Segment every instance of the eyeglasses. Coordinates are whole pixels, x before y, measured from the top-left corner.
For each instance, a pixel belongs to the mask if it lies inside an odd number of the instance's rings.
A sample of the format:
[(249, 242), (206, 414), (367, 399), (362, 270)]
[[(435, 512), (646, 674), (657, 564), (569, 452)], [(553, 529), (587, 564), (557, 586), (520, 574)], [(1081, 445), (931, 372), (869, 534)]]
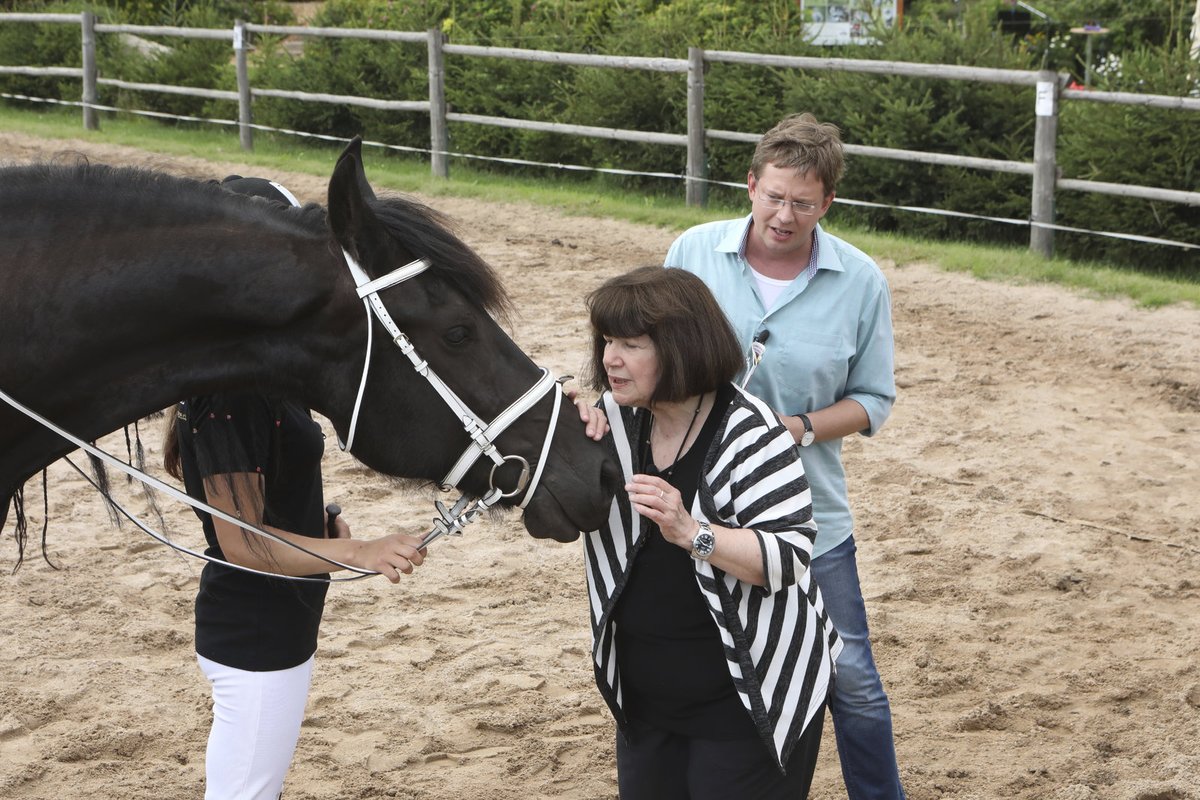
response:
[[(785, 198), (759, 194), (756, 190), (755, 197), (760, 203), (766, 207), (777, 210), (782, 208), (789, 203)], [(809, 216), (814, 215), (818, 208), (818, 205), (800, 201), (790, 201), (790, 204), (793, 213), (803, 216)]]

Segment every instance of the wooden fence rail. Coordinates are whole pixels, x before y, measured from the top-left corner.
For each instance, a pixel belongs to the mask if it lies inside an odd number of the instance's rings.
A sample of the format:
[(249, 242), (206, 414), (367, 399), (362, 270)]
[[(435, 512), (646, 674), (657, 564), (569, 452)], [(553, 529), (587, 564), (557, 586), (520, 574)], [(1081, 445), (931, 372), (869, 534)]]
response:
[[(1053, 252), (1056, 190), (1090, 192), (1200, 206), (1200, 192), (1062, 178), (1055, 159), (1059, 108), (1063, 100), (1111, 103), (1200, 112), (1200, 98), (1066, 89), (1067, 75), (1048, 71), (1028, 71), (888, 61), (786, 56), (690, 48), (686, 59), (596, 55), (445, 43), (441, 31), (409, 32), (238, 23), (230, 30), (132, 25), (97, 24), (92, 11), (78, 14), (0, 13), (0, 23), (67, 23), (81, 26), (83, 68), (0, 66), (0, 74), (81, 78), (84, 128), (97, 130), (96, 89), (100, 84), (129, 90), (171, 93), (238, 102), (239, 138), (244, 149), (253, 149), (252, 106), (256, 96), (357, 106), (383, 110), (429, 114), (431, 167), (434, 176), (449, 177), (449, 122), (457, 122), (687, 148), (685, 179), (687, 204), (702, 205), (706, 202), (705, 146), (708, 139), (755, 143), (761, 134), (704, 128), (704, 72), (706, 63), (727, 63), (779, 68), (857, 72), (926, 79), (973, 81), (1035, 88), (1035, 137), (1033, 162), (1026, 162), (848, 144), (844, 147), (849, 155), (1028, 175), (1032, 178), (1030, 248), (1048, 258)], [(445, 98), (445, 57), (494, 58), (566, 65), (686, 74), (687, 81), (687, 134), (677, 134), (508, 118), (450, 111)], [(426, 45), (429, 83), (428, 98), (395, 100), (251, 87), (247, 64), (248, 34), (359, 39)], [(96, 67), (96, 34), (127, 34), (231, 41), (235, 51), (238, 86), (237, 92), (132, 82), (100, 77)]]

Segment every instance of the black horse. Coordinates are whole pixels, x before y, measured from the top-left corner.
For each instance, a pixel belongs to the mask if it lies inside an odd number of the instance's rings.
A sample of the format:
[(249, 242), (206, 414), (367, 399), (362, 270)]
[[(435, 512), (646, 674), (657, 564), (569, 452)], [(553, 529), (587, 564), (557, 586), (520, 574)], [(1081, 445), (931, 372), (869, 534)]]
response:
[[(357, 420), (351, 453), (373, 470), (399, 477), (442, 481), (470, 442), (464, 423), (393, 343), (393, 335), (365, 311), (347, 261), (357, 261), (370, 279), (422, 258), (431, 266), (410, 280), (378, 291), (383, 306), (429, 368), (486, 424), (545, 377), (497, 324), (509, 303), (495, 271), (447, 229), (435, 211), (404, 198), (375, 196), (364, 176), (358, 139), (341, 154), (328, 186), (328, 210), (317, 205), (288, 209), (223, 190), (217, 185), (149, 171), (84, 164), (0, 168), (0, 390), (81, 439), (91, 441), (191, 395), (227, 390), (251, 390), (295, 399), (327, 417), (344, 440)], [(486, 457), (475, 462), (457, 482), (459, 490), (477, 496), (510, 489), (505, 506), (523, 500), (512, 463), (546, 461), (544, 472), (525, 508), (524, 524), (532, 536), (567, 541), (600, 525), (621, 476), (609, 449), (586, 438), (576, 412), (559, 390), (547, 393), (497, 438), (496, 446), (510, 459), (496, 471)], [(0, 531), (26, 480), (74, 448), (72, 444), (0, 401)], [(560, 404), (559, 422), (548, 435), (553, 404)], [(370, 360), (369, 376), (359, 397), (365, 358)], [(376, 326), (368, 353), (368, 326)]]

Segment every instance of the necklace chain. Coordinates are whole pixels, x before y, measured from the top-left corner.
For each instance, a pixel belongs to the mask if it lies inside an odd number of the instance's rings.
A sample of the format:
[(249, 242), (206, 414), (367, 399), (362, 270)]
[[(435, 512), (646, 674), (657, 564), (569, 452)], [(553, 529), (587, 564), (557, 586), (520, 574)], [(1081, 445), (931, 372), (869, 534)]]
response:
[[(682, 456), (685, 447), (696, 422), (703, 403), (704, 396), (703, 392), (699, 398), (691, 419), (672, 462), (665, 470), (660, 471), (660, 475), (665, 479), (669, 479)], [(653, 456), (651, 442), (655, 417), (651, 411), (646, 441), (647, 452), (643, 454), (642, 462), (646, 465)]]

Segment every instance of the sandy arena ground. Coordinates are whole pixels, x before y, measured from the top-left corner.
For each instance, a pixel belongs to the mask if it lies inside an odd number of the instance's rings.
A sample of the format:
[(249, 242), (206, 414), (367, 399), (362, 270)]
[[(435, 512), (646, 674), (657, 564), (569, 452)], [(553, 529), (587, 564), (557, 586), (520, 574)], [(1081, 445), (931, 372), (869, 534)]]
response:
[[(910, 799), (1182, 800), (1200, 795), (1200, 309), (1179, 307), (1148, 311), (1051, 287), (993, 284), (875, 253), (893, 288), (900, 398), (888, 426), (875, 438), (847, 441), (861, 568), (877, 656), (894, 708), (898, 755)], [(430, 563), (396, 587), (379, 578), (331, 588), (306, 721), (285, 795), (290, 800), (391, 797), (442, 800), (616, 797), (611, 719), (592, 683), (580, 548), (529, 539), (515, 514), (436, 545)], [(191, 609), (201, 565), (109, 521), (103, 505), (83, 481), (61, 462), (50, 469), (50, 550), (57, 572), (33, 552), (16, 575), (10, 525), (0, 541), (0, 798), (201, 798), (209, 693), (193, 658)], [(435, 204), (462, 224), (464, 237), (501, 271), (520, 311), (512, 335), (540, 364), (576, 375), (585, 361), (581, 296), (611, 274), (660, 260), (674, 232), (610, 220), (564, 217), (542, 208), (444, 199)], [(396, 490), (339, 452), (329, 439), (326, 495), (341, 504), (357, 534), (428, 527), (431, 493)], [(44, 159), (69, 149), (96, 161), (142, 165), (207, 178), (255, 171), (237, 163), (208, 163), (81, 141), (58, 142), (0, 133), (0, 164)], [(818, 800), (845, 797), (829, 725), (812, 796)], [(325, 180), (286, 173), (276, 176), (305, 201), (324, 201)], [(169, 511), (171, 529), (194, 536), (190, 510)], [(42, 521), (40, 480), (26, 487), (35, 527)], [(143, 422), (140, 432), (156, 459), (160, 424)], [(120, 435), (103, 440), (108, 449), (124, 452)]]

